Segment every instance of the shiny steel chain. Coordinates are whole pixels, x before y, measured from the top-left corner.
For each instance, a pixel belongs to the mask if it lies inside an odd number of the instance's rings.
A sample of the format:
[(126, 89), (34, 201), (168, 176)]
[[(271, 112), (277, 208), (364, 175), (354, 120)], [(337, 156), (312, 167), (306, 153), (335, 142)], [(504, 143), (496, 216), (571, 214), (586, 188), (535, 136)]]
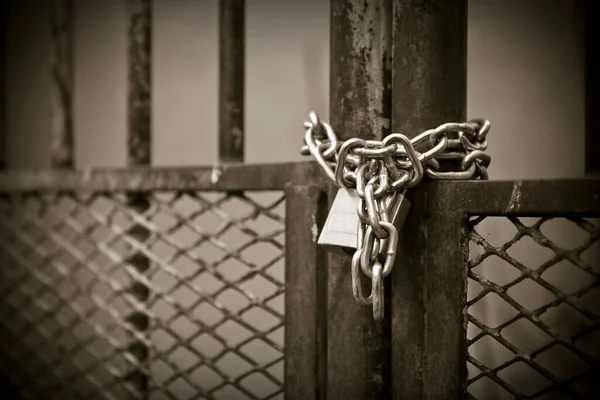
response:
[[(487, 169), (492, 159), (485, 151), (487, 147), (486, 137), (490, 129), (490, 121), (477, 119), (462, 123), (447, 123), (426, 131), (411, 139), (399, 133), (390, 134), (380, 141), (355, 138), (340, 142), (331, 126), (320, 119), (315, 112), (311, 112), (305, 126), (306, 132), (301, 154), (312, 156), (323, 169), (328, 177), (339, 187), (355, 189), (359, 198), (357, 209), (359, 219), (357, 247), (351, 262), (353, 294), (357, 303), (372, 306), (375, 321), (383, 318), (383, 279), (389, 275), (395, 263), (398, 234), (397, 229), (389, 219), (389, 210), (399, 194), (405, 194), (406, 190), (416, 186), (425, 177), (437, 180), (446, 179), (451, 180), (488, 179)], [(362, 293), (360, 271), (371, 280), (371, 293), (368, 297)], [(453, 160), (457, 170), (442, 170), (440, 164), (444, 160)], [(384, 248), (385, 260), (380, 260), (379, 253)]]

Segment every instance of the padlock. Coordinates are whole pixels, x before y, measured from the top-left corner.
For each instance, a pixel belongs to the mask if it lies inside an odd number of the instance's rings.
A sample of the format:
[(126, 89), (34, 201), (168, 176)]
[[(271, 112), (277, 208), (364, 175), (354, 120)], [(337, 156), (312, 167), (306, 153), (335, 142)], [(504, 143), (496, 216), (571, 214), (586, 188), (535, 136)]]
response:
[[(352, 254), (356, 251), (358, 243), (358, 231), (360, 220), (357, 211), (358, 204), (360, 199), (355, 189), (348, 189), (343, 187), (338, 190), (317, 243), (329, 251), (339, 254)], [(391, 205), (387, 205), (389, 221), (400, 231), (410, 207), (410, 202), (402, 193), (398, 193), (396, 197), (389, 200), (395, 202)], [(385, 246), (380, 246), (380, 256), (385, 252)]]

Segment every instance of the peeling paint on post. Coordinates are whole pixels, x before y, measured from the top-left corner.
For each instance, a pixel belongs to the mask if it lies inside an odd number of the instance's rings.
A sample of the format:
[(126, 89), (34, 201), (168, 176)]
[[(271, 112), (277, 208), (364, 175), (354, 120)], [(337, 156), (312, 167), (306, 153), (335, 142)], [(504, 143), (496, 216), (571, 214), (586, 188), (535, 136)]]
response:
[(391, 36), (391, 1), (384, 0), (370, 1), (351, 1), (331, 0), (331, 76), (330, 99), (331, 121), (340, 139), (348, 139), (352, 137), (360, 137), (368, 139), (381, 138), (390, 133), (391, 101), (391, 65), (392, 59)]
[[(151, 162), (151, 49), (151, 25), (152, 21), (151, 0), (128, 0), (129, 24), (128, 39), (129, 43), (128, 56), (128, 155), (127, 162), (129, 166), (149, 166)], [(128, 379), (141, 398), (147, 398), (149, 385), (149, 350), (146, 344), (150, 322), (150, 317), (145, 307), (151, 291), (142, 280), (133, 276), (129, 292), (134, 299), (139, 302), (140, 308), (129, 315), (127, 319), (133, 332), (128, 348), (129, 353), (138, 363), (131, 372)], [(150, 208), (150, 201), (145, 193), (135, 192), (128, 195), (128, 204), (137, 214), (142, 214)], [(147, 256), (140, 252), (133, 252), (126, 262), (140, 274), (144, 274), (150, 267), (150, 261)], [(142, 244), (148, 239), (151, 233), (147, 228), (141, 225), (133, 225), (127, 234)]]
[(52, 0), (52, 15), (51, 22), (53, 51), (52, 74), (51, 127), (51, 165), (55, 168), (73, 168), (74, 164), (73, 112), (72, 100), (73, 96), (73, 23), (74, 7), (73, 0)]
[[(432, 212), (432, 205), (437, 201), (436, 190), (426, 190), (427, 185), (423, 184), (407, 193), (412, 205), (399, 237), (398, 259), (391, 275), (392, 285), (392, 390), (394, 399), (465, 399), (466, 355), (463, 308), (466, 300), (466, 254), (468, 243), (461, 214), (456, 212), (456, 204), (441, 212)], [(466, 117), (467, 0), (450, 1), (440, 0), (394, 0), (393, 12), (394, 52), (392, 130), (411, 137), (445, 122), (463, 122)]]
[(450, 1), (440, 0), (394, 0), (394, 19), (393, 26), (394, 38), (393, 55), (394, 59), (393, 78), (393, 130), (411, 137), (446, 122), (462, 122), (466, 119), (467, 39), (467, 0)]
[(222, 0), (219, 4), (219, 52), (220, 56), (219, 63), (219, 161), (224, 162), (244, 162), (244, 108), (245, 34), (245, 0)]
[[(391, 102), (391, 0), (363, 1), (331, 0), (331, 63), (330, 112), (332, 125), (342, 140), (357, 137), (368, 139), (381, 138), (390, 133)], [(379, 322), (374, 322), (371, 308), (356, 304), (352, 294), (350, 256), (330, 255), (328, 273), (327, 346), (328, 350), (327, 371), (327, 399), (386, 399), (390, 397), (389, 354), (389, 308), (385, 311), (388, 317)], [(336, 193), (332, 187), (330, 199)]]

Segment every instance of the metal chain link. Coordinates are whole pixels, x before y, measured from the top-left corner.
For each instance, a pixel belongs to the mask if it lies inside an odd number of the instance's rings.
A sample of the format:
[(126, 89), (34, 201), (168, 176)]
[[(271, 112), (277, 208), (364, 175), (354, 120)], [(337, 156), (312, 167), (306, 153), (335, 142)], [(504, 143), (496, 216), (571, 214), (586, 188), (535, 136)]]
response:
[[(395, 262), (398, 239), (397, 229), (390, 219), (389, 212), (398, 195), (419, 184), (424, 177), (436, 180), (451, 180), (488, 179), (487, 169), (492, 159), (485, 151), (487, 147), (487, 135), (491, 126), (488, 120), (474, 119), (464, 123), (446, 123), (422, 133), (412, 139), (399, 133), (390, 134), (380, 141), (355, 138), (340, 142), (331, 126), (321, 120), (315, 112), (310, 112), (309, 121), (304, 124), (306, 131), (301, 155), (311, 155), (323, 169), (328, 177), (339, 187), (355, 189), (359, 198), (357, 209), (359, 220), (357, 246), (351, 262), (353, 295), (358, 304), (373, 306), (374, 320), (383, 319), (384, 302), (383, 297), (383, 279), (390, 274)], [(360, 271), (371, 280), (371, 294), (365, 298), (360, 280)], [(440, 163), (451, 159), (458, 170), (442, 170)]]

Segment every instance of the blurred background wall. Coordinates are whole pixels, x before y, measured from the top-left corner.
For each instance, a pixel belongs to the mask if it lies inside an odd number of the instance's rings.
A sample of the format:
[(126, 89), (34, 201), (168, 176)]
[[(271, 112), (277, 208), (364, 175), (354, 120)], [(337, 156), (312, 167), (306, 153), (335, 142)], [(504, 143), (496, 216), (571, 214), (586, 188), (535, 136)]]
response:
[[(493, 179), (578, 177), (584, 173), (583, 148), (584, 144), (583, 15), (578, 0), (471, 0), (469, 4), (468, 69), (468, 116), (488, 118), (493, 123), (488, 147), (494, 161), (490, 173)], [(324, 118), (328, 118), (329, 66), (329, 3), (322, 0), (247, 0), (246, 155), (248, 162), (277, 162), (301, 160), (302, 124), (309, 110), (315, 110)], [(217, 121), (218, 33), (216, 0), (155, 0), (154, 7), (153, 80), (153, 161), (155, 165), (201, 165), (215, 162), (217, 153)], [(124, 0), (76, 1), (75, 58), (75, 111), (76, 163), (78, 167), (125, 166), (126, 98), (126, 10)], [(15, 6), (11, 16), (9, 75), (9, 166), (13, 168), (44, 167), (49, 165), (49, 137), (50, 49), (49, 0), (28, 0)]]
[[(469, 4), (468, 67), (468, 118), (481, 117), (492, 121), (488, 152), (492, 155), (491, 179), (559, 178), (584, 176), (584, 29), (581, 2), (569, 0), (470, 0)], [(251, 163), (299, 161), (303, 134), (302, 123), (312, 109), (328, 120), (329, 74), (329, 3), (323, 0), (247, 0), (246, 75), (246, 160)], [(154, 0), (152, 158), (155, 166), (185, 166), (214, 164), (217, 159), (218, 0)], [(75, 28), (75, 120), (76, 164), (77, 168), (126, 166), (126, 48), (127, 18), (124, 0), (76, 1)], [(10, 22), (8, 81), (8, 167), (13, 168), (44, 168), (49, 166), (50, 87), (50, 47), (49, 0), (30, 0), (13, 6)], [(497, 220), (486, 226), (486, 238), (492, 243), (506, 241), (514, 230), (506, 221)], [(477, 305), (479, 314), (497, 322), (506, 318), (507, 311), (483, 300)], [(492, 348), (477, 348), (480, 356), (491, 362), (502, 355)], [(536, 300), (538, 293), (530, 287), (521, 286), (513, 295)], [(526, 246), (517, 253), (536, 263), (536, 252)], [(491, 275), (498, 280), (509, 277), (510, 272), (496, 267)], [(556, 226), (554, 240), (569, 238)], [(479, 393), (490, 399), (499, 397), (483, 388)], [(554, 278), (560, 281), (570, 278), (568, 271)]]

